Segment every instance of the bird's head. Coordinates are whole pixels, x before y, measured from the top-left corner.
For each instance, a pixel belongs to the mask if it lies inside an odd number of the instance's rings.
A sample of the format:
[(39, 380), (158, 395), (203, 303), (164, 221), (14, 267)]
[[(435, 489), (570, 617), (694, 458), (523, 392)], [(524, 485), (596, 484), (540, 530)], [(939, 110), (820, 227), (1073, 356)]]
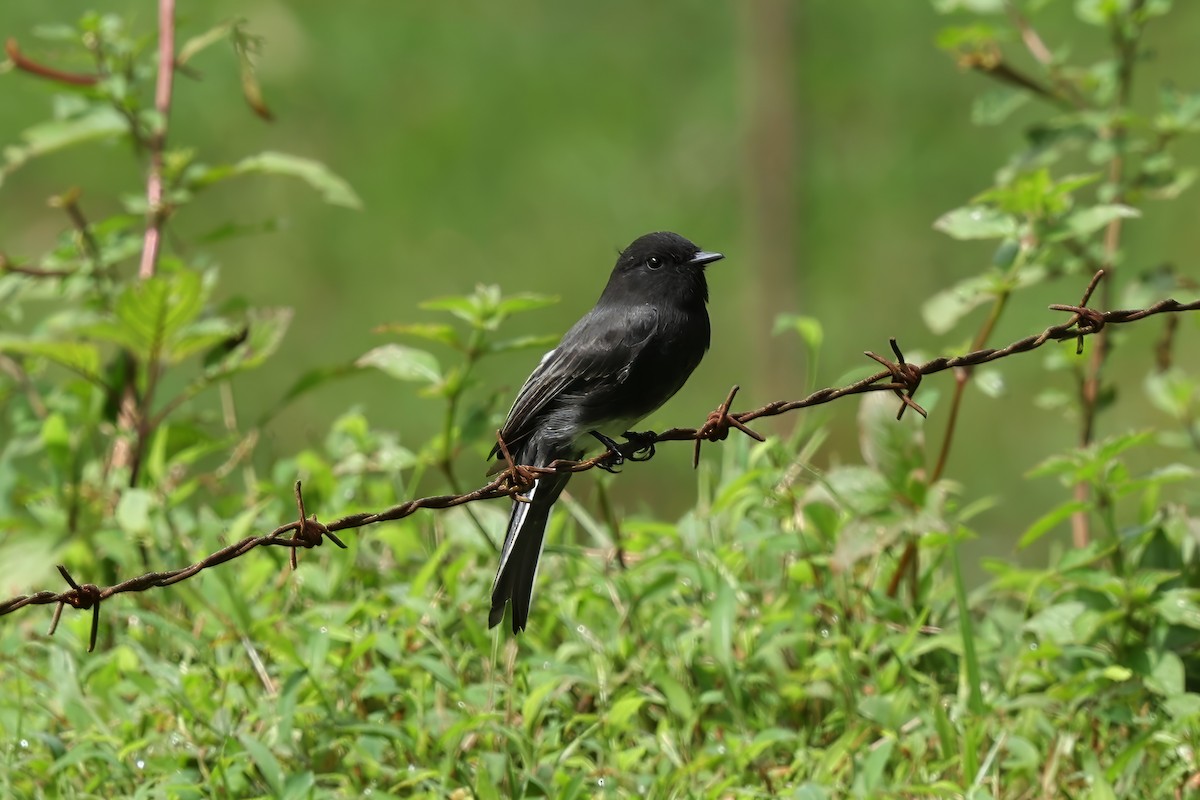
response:
[(641, 236), (620, 253), (604, 295), (622, 294), (625, 300), (639, 302), (650, 300), (674, 299), (680, 302), (707, 302), (708, 296), (704, 271), (706, 266), (723, 258), (722, 254), (703, 250), (684, 237), (672, 232), (655, 232)]

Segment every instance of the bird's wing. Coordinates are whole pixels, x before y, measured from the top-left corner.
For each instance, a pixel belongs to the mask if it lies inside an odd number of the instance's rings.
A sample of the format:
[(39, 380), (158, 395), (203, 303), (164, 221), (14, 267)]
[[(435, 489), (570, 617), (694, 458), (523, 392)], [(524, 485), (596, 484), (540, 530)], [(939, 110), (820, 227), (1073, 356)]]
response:
[[(537, 417), (548, 405), (565, 393), (578, 393), (586, 390), (588, 385), (600, 381), (621, 383), (627, 378), (629, 366), (656, 330), (659, 314), (655, 306), (637, 305), (624, 308), (607, 308), (602, 311), (594, 310), (583, 318), (565, 335), (558, 346), (546, 354), (522, 387), (502, 429), (502, 435), (510, 448), (517, 446), (534, 430)], [(492, 456), (499, 452), (498, 445), (493, 448)]]

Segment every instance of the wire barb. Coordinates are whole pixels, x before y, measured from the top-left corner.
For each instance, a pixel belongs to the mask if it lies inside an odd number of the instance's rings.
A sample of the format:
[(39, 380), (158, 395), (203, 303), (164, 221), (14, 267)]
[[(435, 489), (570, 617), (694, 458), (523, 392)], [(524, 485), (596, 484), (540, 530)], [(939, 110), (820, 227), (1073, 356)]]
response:
[(537, 480), (529, 468), (516, 464), (508, 448), (501, 431), (497, 429), (496, 433), (497, 445), (508, 468), (499, 476), (509, 488), (509, 494), (516, 502), (531, 503), (531, 499), (524, 492), (530, 490)]
[(910, 407), (924, 418), (928, 417), (927, 411), (912, 399), (921, 382), (923, 376), (919, 366), (907, 363), (895, 337), (889, 339), (890, 346), (898, 361), (893, 362), (871, 351), (865, 351), (865, 355), (879, 363), (887, 369), (893, 380), (893, 385), (889, 387), (902, 402), (896, 417), (899, 422), (906, 409)]
[(693, 453), (693, 469), (698, 468), (701, 445), (702, 441), (716, 442), (726, 439), (731, 427), (736, 428), (746, 435), (760, 442), (765, 442), (765, 437), (750, 428), (735, 416), (730, 415), (729, 411), (733, 401), (740, 389), (740, 385), (734, 385), (721, 405), (710, 413), (705, 423), (695, 433), (695, 441)]
[(98, 633), (100, 604), (103, 594), (101, 589), (93, 584), (78, 584), (73, 578), (65, 566), (60, 564), (57, 568), (60, 574), (70, 587), (70, 590), (59, 595), (56, 608), (48, 635), (53, 635), (60, 619), (63, 606), (68, 604), (77, 609), (84, 610), (91, 608), (93, 612), (88, 652), (94, 651)]
[(1105, 314), (1087, 306), (1092, 295), (1107, 272), (1103, 269), (1099, 269), (1093, 276), (1086, 289), (1078, 306), (1054, 304), (1050, 306), (1051, 310), (1067, 312), (1073, 315), (1066, 325), (1075, 325), (1078, 331), (1077, 340), (1076, 356), (1083, 353), (1085, 336), (1098, 333), (1104, 328), (1106, 321)]
[[(498, 431), (497, 444), (507, 466), (493, 481), (465, 494), (429, 496), (409, 500), (382, 511), (351, 514), (324, 525), (306, 513), (300, 482), (295, 483), (298, 518), (258, 537), (249, 537), (229, 545), (188, 566), (171, 571), (147, 573), (107, 587), (77, 583), (62, 564), (57, 568), (70, 588), (62, 592), (43, 591), (0, 601), (0, 617), (31, 605), (56, 605), (49, 635), (55, 633), (64, 605), (93, 612), (88, 651), (94, 650), (98, 632), (100, 603), (114, 595), (169, 586), (264, 546), (288, 547), (294, 557), (298, 549), (319, 546), (325, 537), (344, 549), (346, 545), (334, 533), (407, 517), (422, 509), (446, 509), (472, 502), (508, 497), (521, 502), (530, 501), (522, 494), (541, 476), (562, 472), (583, 472), (598, 466), (612, 455), (610, 451), (582, 461), (558, 461), (544, 468), (516, 464)], [(896, 362), (869, 352), (869, 356), (886, 369), (846, 386), (819, 390), (802, 399), (776, 401), (748, 412), (729, 413), (739, 387), (735, 386), (699, 429), (677, 428), (658, 433), (637, 434), (617, 449), (627, 459), (636, 454), (665, 441), (694, 441), (693, 464), (698, 464), (700, 442), (724, 440), (732, 427), (761, 442), (765, 438), (747, 426), (750, 421), (819, 405), (850, 395), (889, 390), (903, 400), (898, 419), (909, 406), (924, 416), (926, 412), (911, 399), (923, 377), (942, 371), (975, 366), (1036, 349), (1052, 341), (1079, 340), (1097, 333), (1107, 325), (1130, 323), (1160, 314), (1175, 314), (1200, 310), (1200, 301), (1184, 303), (1168, 298), (1146, 308), (1101, 312), (1086, 306), (1104, 273), (1102, 269), (1094, 275), (1079, 305), (1053, 305), (1050, 309), (1070, 313), (1069, 320), (999, 348), (982, 349), (957, 356), (936, 358), (919, 365), (907, 363), (895, 339), (890, 340)]]

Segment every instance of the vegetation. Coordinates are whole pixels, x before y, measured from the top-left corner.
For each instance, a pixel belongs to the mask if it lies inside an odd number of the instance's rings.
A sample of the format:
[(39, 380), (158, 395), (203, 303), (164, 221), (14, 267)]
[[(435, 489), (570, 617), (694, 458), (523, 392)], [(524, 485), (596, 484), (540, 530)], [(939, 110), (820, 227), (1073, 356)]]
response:
[[(0, 795), (7, 797), (596, 797), (1200, 797), (1200, 518), (1196, 513), (1200, 386), (1194, 363), (1195, 315), (1180, 313), (1136, 323), (1160, 329), (1139, 353), (1149, 411), (1140, 427), (1100, 437), (1097, 422), (1139, 394), (1138, 381), (1111, 367), (1122, 330), (1052, 346), (1036, 401), (1013, 395), (998, 425), (1017, 431), (1035, 401), (1076, 432), (1077, 445), (1044, 459), (1025, 479), (1057, 493), (1048, 512), (1007, 497), (1023, 524), (999, 531), (954, 468), (969, 431), (959, 420), (971, 387), (1002, 393), (1004, 370), (1027, 355), (921, 387), (927, 422), (879, 392), (857, 406), (858, 450), (833, 449), (827, 429), (806, 418), (760, 445), (740, 436), (705, 448), (687, 509), (672, 520), (616, 511), (607, 491), (656, 470), (673, 446), (616, 478), (587, 474), (596, 501), (565, 497), (551, 535), (528, 630), (518, 638), (485, 629), (487, 600), (506, 503), (478, 503), (370, 527), (344, 539), (349, 550), (304, 550), (294, 574), (282, 549), (265, 547), (172, 586), (106, 599), (95, 653), (84, 652), (92, 615), (65, 610), (57, 637), (42, 635), (47, 614), (24, 607), (0, 625)], [(333, 206), (360, 206), (352, 185), (320, 162), (270, 149), (214, 159), (192, 147), (161, 84), (163, 35), (117, 15), (88, 14), (75, 25), (39, 28), (44, 45), (10, 46), (5, 86), (37, 74), (55, 88), (54, 114), (3, 152), (6, 180), (36, 161), (127, 146), (139, 159), (89, 217), (89, 200), (66, 184), (44, 214), (64, 227), (47, 252), (0, 260), (0, 588), (29, 594), (58, 562), (79, 580), (101, 585), (176, 566), (295, 518), (291, 484), (301, 478), (308, 512), (326, 520), (435, 491), (471, 490), (509, 391), (479, 376), (490, 362), (555, 339), (512, 331), (550, 299), (489, 286), (424, 302), (422, 314), (381, 329), (394, 340), (332, 363), (288, 363), (287, 381), (252, 383), (291, 332), (323, 321), (236, 298), (205, 247), (257, 227), (240, 218), (193, 237), (185, 221), (231, 181), (300, 180)], [(1073, 6), (1078, 32), (1101, 29), (1110, 49), (1095, 62), (1077, 61), (1036, 27), (1045, 1), (936, 0), (954, 19), (938, 40), (960, 65), (995, 80), (972, 111), (980, 125), (1008, 125), (1025, 113), (1026, 137), (986, 189), (936, 221), (939, 231), (989, 248), (988, 266), (928, 300), (923, 317), (937, 335), (974, 321), (977, 333), (947, 352), (999, 345), (1006, 314), (1046, 284), (1073, 300), (1102, 268), (1094, 308), (1140, 307), (1196, 287), (1150, 252), (1127, 253), (1125, 227), (1177, 199), (1196, 175), (1179, 150), (1200, 130), (1200, 93), (1165, 87), (1147, 110), (1131, 99), (1148, 27), (1172, 25), (1169, 0), (1082, 0)], [(366, 375), (425, 396), (424, 442), (413, 447), (350, 403), (315, 442), (260, 444), (275, 417), (321, 388)], [(165, 61), (185, 96), (189, 69), (227, 47), (251, 112), (269, 117), (252, 19), (181, 34)], [(963, 558), (975, 537), (1017, 537), (1023, 550), (1069, 528), (1072, 536), (1020, 560)], [(797, 335), (814, 365), (824, 334), (815, 318), (781, 316), (779, 335)]]

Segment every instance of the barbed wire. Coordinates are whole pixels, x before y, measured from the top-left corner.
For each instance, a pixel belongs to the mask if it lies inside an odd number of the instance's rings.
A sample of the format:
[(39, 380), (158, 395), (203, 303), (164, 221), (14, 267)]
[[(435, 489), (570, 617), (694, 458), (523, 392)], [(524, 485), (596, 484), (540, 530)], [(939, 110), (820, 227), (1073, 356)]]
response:
[(1072, 314), (1067, 321), (999, 348), (987, 348), (957, 356), (936, 358), (919, 365), (907, 362), (895, 339), (889, 340), (896, 362), (868, 350), (864, 355), (883, 365), (884, 369), (847, 386), (821, 389), (799, 400), (776, 401), (750, 411), (729, 413), (738, 390), (736, 385), (700, 428), (674, 428), (658, 433), (638, 434), (616, 448), (582, 461), (558, 461), (545, 468), (514, 464), (500, 441), (507, 467), (487, 484), (465, 494), (429, 496), (413, 499), (378, 512), (352, 514), (328, 523), (317, 522), (316, 515), (307, 515), (300, 480), (293, 485), (299, 518), (263, 535), (248, 537), (227, 546), (186, 567), (169, 571), (147, 573), (106, 587), (77, 583), (63, 564), (56, 567), (70, 588), (60, 592), (44, 591), (0, 601), (0, 617), (32, 605), (57, 604), (48, 634), (54, 635), (64, 606), (93, 612), (88, 652), (95, 650), (101, 602), (115, 595), (173, 585), (265, 545), (290, 548), (290, 567), (296, 569), (298, 549), (320, 546), (327, 538), (340, 548), (347, 547), (335, 533), (408, 517), (420, 509), (444, 509), (478, 501), (508, 497), (526, 501), (523, 495), (539, 476), (563, 471), (582, 472), (598, 467), (611, 470), (626, 460), (641, 461), (653, 456), (655, 443), (671, 441), (695, 441), (693, 463), (697, 465), (701, 442), (725, 440), (732, 428), (763, 442), (763, 437), (746, 424), (752, 421), (834, 401), (845, 396), (878, 391), (893, 392), (901, 401), (897, 419), (909, 408), (925, 417), (926, 412), (913, 399), (923, 377), (950, 369), (972, 367), (1036, 349), (1051, 341), (1078, 340), (1077, 352), (1082, 352), (1084, 339), (1109, 325), (1135, 322), (1151, 316), (1200, 310), (1200, 301), (1183, 303), (1167, 298), (1147, 308), (1101, 312), (1086, 306), (1105, 271), (1101, 270), (1092, 278), (1079, 305), (1051, 305), (1049, 309)]

